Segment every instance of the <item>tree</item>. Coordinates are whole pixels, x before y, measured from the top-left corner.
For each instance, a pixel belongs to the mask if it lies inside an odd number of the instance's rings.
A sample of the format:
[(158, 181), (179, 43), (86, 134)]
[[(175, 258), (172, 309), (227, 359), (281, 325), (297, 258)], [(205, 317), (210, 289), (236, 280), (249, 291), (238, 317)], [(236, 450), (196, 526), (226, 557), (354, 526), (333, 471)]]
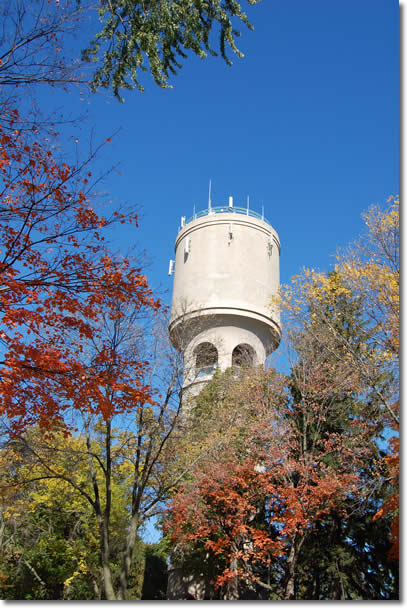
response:
[[(23, 439), (14, 440), (3, 447), (1, 454), (4, 458), (1, 479), (2, 492), (0, 549), (1, 553), (0, 584), (1, 596), (6, 599), (71, 600), (99, 600), (104, 597), (102, 572), (99, 563), (99, 531), (95, 511), (84, 495), (92, 493), (92, 482), (82, 460), (87, 451), (84, 438), (54, 433), (53, 441), (47, 440), (47, 449), (44, 448), (44, 436), (37, 427), (29, 431)], [(165, 585), (165, 548), (152, 545), (145, 546), (139, 538), (135, 548), (129, 580), (128, 599), (164, 599), (158, 595)], [(126, 534), (131, 480), (126, 462), (112, 470), (111, 488), (110, 565), (114, 581), (119, 579), (122, 545)], [(150, 582), (152, 562), (161, 569), (163, 580), (160, 588)], [(39, 460), (40, 455), (46, 457), (52, 456), (52, 468)], [(69, 485), (63, 478), (69, 475), (71, 480)], [(96, 473), (101, 482), (101, 469)], [(99, 449), (94, 441), (93, 450)], [(103, 495), (103, 483), (99, 484)]]
[[(319, 401), (306, 396), (294, 407), (288, 403), (280, 380), (272, 375), (262, 376), (259, 371), (260, 377), (249, 373), (246, 379), (235, 379), (227, 392), (223, 381), (212, 406), (214, 428), (201, 430), (217, 442), (207, 456), (199, 460), (191, 479), (173, 501), (169, 525), (175, 542), (187, 548), (196, 542), (205, 552), (209, 551), (220, 558), (220, 570), (216, 578), (217, 585), (223, 587), (228, 599), (236, 599), (237, 590), (233, 590), (238, 581), (242, 586), (267, 589), (272, 594), (284, 589), (280, 599), (289, 599), (292, 595), (293, 572), (304, 540), (322, 516), (334, 508), (340, 510), (344, 494), (357, 491), (358, 483), (357, 465), (361, 456), (355, 449), (356, 441), (333, 433), (314, 438), (314, 442), (305, 448), (303, 430), (298, 427), (298, 417), (310, 411), (317, 420), (325, 415), (329, 407), (328, 397)], [(266, 582), (264, 574), (272, 562), (279, 563), (280, 581)], [(345, 463), (352, 452), (351, 465)], [(319, 375), (314, 382), (320, 385)], [(239, 412), (235, 419), (231, 412)], [(209, 394), (215, 389), (208, 387)], [(331, 458), (326, 460), (327, 451)]]
[[(84, 0), (77, 2), (70, 0), (54, 3), (30, 3), (25, 0), (17, 0), (4, 8), (2, 35), (0, 39), (0, 83), (8, 88), (26, 85), (44, 84), (65, 87), (73, 84), (90, 85), (95, 92), (99, 87), (112, 88), (115, 96), (122, 101), (120, 89), (131, 89), (136, 87), (143, 92), (139, 74), (148, 70), (159, 87), (169, 88), (168, 79), (181, 68), (180, 58), (186, 58), (189, 52), (203, 58), (220, 54), (228, 65), (232, 64), (227, 52), (228, 48), (239, 57), (243, 57), (234, 40), (241, 35), (235, 27), (234, 21), (240, 22), (253, 29), (242, 7), (242, 3), (236, 0), (213, 0), (209, 2), (186, 0), (178, 2), (150, 0), (146, 3), (134, 0), (97, 1), (96, 6), (99, 18), (103, 25), (83, 51), (81, 58), (73, 56), (72, 52), (63, 53), (67, 41), (80, 31), (84, 14), (92, 15), (90, 4)], [(86, 63), (97, 65), (93, 76), (85, 67)], [(219, 47), (216, 51), (211, 39), (212, 35), (219, 38)], [(248, 5), (253, 5), (260, 0), (248, 0)]]
[(351, 246), (338, 254), (337, 271), (340, 272), (347, 284), (361, 296), (366, 316), (369, 320), (374, 332), (375, 339), (382, 352), (383, 358), (394, 364), (393, 371), (397, 371), (399, 349), (399, 198), (391, 196), (387, 202), (387, 206), (383, 209), (376, 205), (371, 207), (363, 216), (366, 227), (365, 234)]
[[(366, 229), (362, 237), (347, 249), (339, 253), (335, 270), (344, 290), (352, 291), (358, 299), (364, 322), (365, 345), (363, 349), (355, 349), (345, 336), (339, 334), (334, 325), (325, 318), (327, 331), (319, 338), (320, 348), (343, 358), (345, 374), (360, 376), (360, 386), (365, 388), (380, 409), (381, 424), (386, 427), (390, 445), (390, 453), (384, 455), (382, 464), (387, 467), (387, 475), (393, 489), (386, 501), (377, 512), (376, 519), (392, 513), (393, 519), (391, 535), (393, 544), (390, 556), (398, 557), (398, 486), (399, 470), (398, 441), (399, 419), (399, 252), (399, 197), (390, 197), (385, 210), (373, 205), (364, 216)], [(313, 297), (314, 315), (320, 318), (325, 314), (318, 303), (327, 295), (326, 284), (329, 278), (322, 273), (307, 271), (297, 279), (294, 285), (286, 289), (284, 296), (289, 306), (291, 321), (301, 325), (304, 313), (304, 303), (307, 298)]]
[[(104, 243), (103, 230), (114, 222), (136, 222), (136, 214), (113, 211), (106, 217), (96, 214), (90, 203), (90, 158), (74, 167), (55, 160), (52, 149), (53, 133), (43, 142), (44, 133), (22, 132), (14, 127), (19, 114), (14, 111), (9, 114), (9, 129), (0, 130), (1, 218), (0, 239), (2, 288), (0, 294), (0, 306), (3, 317), (3, 326), (0, 339), (2, 349), (1, 370), (0, 411), (8, 416), (13, 432), (21, 432), (27, 425), (39, 422), (45, 429), (63, 420), (63, 413), (68, 407), (81, 408), (91, 394), (94, 398), (93, 411), (109, 416), (110, 404), (98, 388), (110, 382), (109, 372), (95, 366), (91, 370), (81, 363), (82, 346), (79, 340), (100, 334), (98, 320), (103, 315), (121, 317), (117, 302), (125, 302), (137, 309), (158, 307), (159, 303), (154, 300), (140, 269), (125, 258), (113, 257)], [(147, 365), (140, 360), (134, 367), (135, 381), (134, 394), (149, 395), (142, 379)], [(99, 362), (115, 356), (106, 349), (99, 353)], [(74, 333), (77, 340), (69, 339)]]
[[(344, 291), (355, 294), (363, 319), (364, 348), (356, 348), (329, 320), (320, 304), (328, 295), (330, 278), (322, 273), (308, 271), (301, 277), (297, 277), (294, 286), (286, 289), (285, 296), (289, 306), (291, 322), (302, 325), (304, 317), (304, 302), (312, 298), (314, 316), (325, 321), (326, 331), (318, 336), (314, 333), (314, 337), (322, 350), (333, 353), (343, 361), (345, 375), (359, 375), (361, 385), (380, 409), (379, 417), (382, 425), (387, 427), (387, 435), (390, 439), (390, 453), (384, 456), (383, 463), (388, 469), (387, 475), (394, 490), (378, 513), (377, 518), (392, 511), (394, 519), (392, 529), (393, 546), (391, 555), (398, 556), (398, 479), (399, 475), (398, 454), (399, 398), (399, 197), (390, 197), (385, 208), (373, 206), (363, 216), (366, 226), (364, 235), (352, 245), (338, 254), (335, 271)], [(337, 304), (331, 296), (331, 307), (334, 311)]]
[[(188, 468), (188, 459), (177, 463), (177, 447), (182, 429), (180, 424), (181, 362), (178, 353), (170, 350), (167, 331), (164, 336), (160, 329), (167, 326), (167, 318), (161, 321), (156, 313), (150, 320), (135, 307), (131, 314), (126, 304), (118, 301), (117, 306), (121, 313), (110, 318), (109, 314), (100, 320), (101, 332), (80, 340), (82, 350), (80, 363), (91, 373), (109, 381), (99, 383), (97, 395), (89, 390), (81, 403), (65, 410), (65, 419), (72, 415), (77, 430), (67, 446), (60, 435), (67, 432), (66, 426), (52, 426), (46, 434), (39, 432), (35, 435), (29, 432), (13, 438), (12, 445), (30, 456), (23, 480), (17, 475), (10, 479), (4, 479), (1, 487), (5, 488), (36, 485), (44, 480), (54, 480), (58, 487), (65, 487), (87, 505), (94, 527), (89, 569), (93, 571), (97, 589), (106, 600), (134, 599), (134, 584), (142, 579), (144, 566), (139, 557), (140, 533), (148, 520), (161, 512), (163, 502), (184, 476)], [(137, 386), (137, 372), (141, 355), (147, 356), (147, 351), (150, 360), (148, 381), (150, 389), (145, 398)], [(109, 411), (102, 412), (97, 407), (102, 394), (109, 403)], [(107, 349), (111, 352), (109, 358), (101, 356)], [(118, 503), (117, 490), (123, 498)], [(84, 567), (89, 567), (84, 556)]]
[[(132, 89), (135, 85), (140, 91), (144, 90), (139, 79), (139, 72), (150, 71), (156, 83), (163, 88), (167, 88), (170, 74), (175, 74), (180, 67), (179, 58), (186, 58), (189, 51), (202, 58), (218, 54), (214, 49), (210, 38), (214, 30), (218, 30), (219, 40), (219, 53), (229, 66), (231, 62), (227, 55), (227, 46), (240, 57), (244, 55), (236, 48), (235, 39), (241, 33), (232, 25), (235, 18), (253, 30), (238, 0), (220, 0), (202, 1), (182, 0), (177, 2), (152, 0), (141, 2), (137, 0), (115, 0), (107, 2), (101, 0), (99, 8), (99, 17), (103, 24), (103, 29), (95, 35), (89, 46), (82, 54), (83, 59), (101, 64), (93, 74), (92, 89), (111, 86), (116, 97), (121, 100), (119, 88)], [(248, 0), (248, 4), (254, 5), (258, 0)]]
[(145, 567), (141, 599), (146, 600), (165, 600), (167, 588), (167, 551), (164, 543), (161, 541), (160, 543), (147, 545), (145, 547)]
[[(325, 379), (318, 389), (324, 396), (330, 393), (329, 406), (323, 419), (315, 420), (310, 412), (304, 413), (308, 418), (305, 426), (303, 412), (298, 420), (300, 428), (304, 425), (305, 445), (321, 434), (345, 437), (354, 442), (359, 452), (359, 492), (346, 497), (342, 504), (342, 515), (327, 513), (318, 523), (315, 533), (306, 539), (299, 554), (296, 572), (296, 594), (301, 593), (304, 599), (374, 599), (388, 599), (397, 597), (397, 569), (385, 558), (389, 525), (388, 517), (380, 531), (374, 527), (373, 516), (378, 505), (382, 503), (390, 489), (386, 482), (377, 442), (381, 439), (385, 425), (382, 413), (382, 400), (387, 382), (381, 382), (378, 374), (374, 387), (366, 383), (366, 375), (360, 372), (366, 365), (349, 367), (348, 355), (364, 357), (366, 345), (371, 339), (371, 330), (365, 317), (361, 298), (345, 285), (343, 277), (334, 272), (324, 279), (322, 290), (318, 282), (308, 293), (308, 310), (303, 315), (303, 327), (300, 332), (297, 328), (290, 337), (298, 356), (292, 371), (292, 388), (295, 400), (301, 400), (313, 387), (311, 370), (319, 369)], [(374, 390), (380, 385), (380, 391)]]
[(67, 85), (71, 83), (86, 82), (78, 73), (78, 62), (68, 59), (63, 54), (63, 39), (76, 28), (80, 17), (80, 10), (78, 5), (68, 0), (56, 3), (29, 3), (24, 0), (17, 0), (2, 7), (2, 25), (0, 41), (0, 86), (12, 88), (41, 83), (49, 85)]
[[(274, 390), (269, 385), (270, 414), (253, 425), (253, 418), (242, 431), (244, 439), (237, 441), (239, 434), (235, 426), (234, 441), (224, 436), (225, 443), (199, 461), (192, 475), (171, 503), (168, 530), (176, 547), (185, 577), (192, 573), (196, 582), (203, 579), (215, 581), (219, 599), (388, 599), (397, 597), (397, 571), (385, 559), (387, 520), (379, 530), (372, 522), (372, 516), (383, 494), (373, 493), (377, 474), (377, 448), (369, 439), (372, 433), (356, 416), (351, 425), (344, 409), (340, 424), (339, 404), (327, 396), (311, 399), (311, 391), (279, 406)], [(260, 390), (246, 395), (246, 403), (261, 410)], [(321, 376), (312, 377), (315, 387), (321, 388)], [(229, 419), (223, 408), (219, 413)]]
[[(30, 124), (7, 98), (3, 98), (0, 158), (2, 194), (0, 241), (2, 285), (0, 300), (4, 326), (0, 334), (2, 387), (0, 391), (0, 409), (7, 438), (17, 443), (35, 463), (29, 475), (12, 483), (28, 485), (55, 482), (55, 487), (68, 487), (87, 503), (96, 527), (99, 582), (107, 599), (126, 599), (141, 527), (185, 474), (185, 467), (167, 464), (175, 459), (175, 443), (180, 407), (178, 383), (181, 369), (179, 355), (171, 358), (165, 385), (161, 385), (162, 398), (152, 387), (151, 376), (157, 371), (140, 346), (140, 336), (132, 325), (139, 315), (158, 310), (160, 303), (154, 298), (140, 267), (130, 257), (114, 256), (106, 245), (103, 234), (114, 223), (137, 223), (135, 211), (116, 210), (103, 215), (91, 204), (92, 178), (90, 167), (94, 154), (71, 166), (59, 158), (56, 133), (35, 115)], [(5, 13), (1, 77), (4, 85), (16, 86), (43, 84), (68, 84), (81, 80), (74, 65), (58, 56), (67, 30), (75, 23), (79, 15), (66, 4), (41, 7), (20, 0)], [(165, 16), (165, 59), (159, 68), (150, 45), (146, 52), (152, 70), (164, 82), (164, 71), (175, 65), (172, 59), (183, 48), (209, 48), (209, 34), (213, 24), (221, 22), (221, 51), (225, 58), (225, 41), (234, 46), (230, 17), (236, 16), (248, 22), (235, 2), (219, 5), (214, 14), (203, 6), (198, 14), (206, 16), (205, 25), (191, 20), (190, 4), (181, 9), (185, 19), (181, 34), (172, 35)], [(126, 462), (131, 472), (130, 496), (123, 512), (126, 516), (126, 533), (121, 537), (122, 564), (112, 568), (113, 489), (115, 477)], [(62, 448), (60, 435), (72, 432), (81, 447), (74, 450)], [(161, 46), (156, 36), (163, 32), (162, 24), (156, 28), (156, 12), (151, 13), (151, 43)], [(79, 483), (72, 466), (74, 458), (84, 475)], [(133, 343), (123, 348), (123, 336), (133, 332)], [(58, 452), (65, 454), (65, 460), (53, 461)], [(147, 345), (157, 354), (153, 338)], [(29, 431), (38, 424), (38, 437)], [(195, 31), (200, 43), (190, 42)], [(76, 573), (69, 588), (81, 578)], [(113, 425), (117, 420), (122, 431), (118, 432)]]
[[(37, 444), (44, 440), (38, 428), (32, 428), (27, 435), (25, 442), (14, 440), (2, 448), (2, 455), (8, 464), (2, 467), (1, 479), (2, 495), (2, 541), (1, 546), (2, 562), (2, 597), (6, 599), (94, 599), (95, 595), (100, 597), (101, 581), (98, 575), (97, 552), (97, 525), (90, 507), (80, 494), (70, 488), (61, 480), (43, 476), (43, 468), (32, 456), (32, 451), (27, 449), (28, 439)], [(89, 486), (81, 468), (76, 466), (75, 456), (81, 449), (80, 440), (60, 434), (53, 455), (54, 468), (70, 470), (76, 483), (84, 488)]]
[(391, 533), (392, 542), (391, 557), (397, 560), (399, 555), (398, 542), (399, 535), (398, 496), (399, 464), (399, 444), (398, 440), (399, 420), (398, 377), (399, 363), (399, 198), (391, 196), (387, 201), (388, 205), (384, 210), (375, 204), (363, 215), (367, 229), (363, 237), (349, 248), (339, 254), (337, 267), (348, 284), (360, 294), (366, 317), (369, 321), (380, 366), (393, 380), (393, 389), (389, 400), (383, 401), (386, 409), (384, 416), (393, 432), (390, 442), (390, 453), (383, 458), (394, 491), (376, 515), (376, 520), (389, 513), (393, 513), (393, 521)]

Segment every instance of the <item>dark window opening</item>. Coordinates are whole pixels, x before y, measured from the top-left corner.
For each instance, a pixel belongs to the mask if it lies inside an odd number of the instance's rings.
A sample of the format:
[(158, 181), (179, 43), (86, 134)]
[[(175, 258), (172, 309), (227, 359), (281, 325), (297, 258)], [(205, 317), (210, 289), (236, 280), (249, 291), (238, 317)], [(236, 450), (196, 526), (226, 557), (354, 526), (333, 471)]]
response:
[(232, 353), (232, 366), (239, 367), (247, 366), (248, 367), (253, 367), (255, 363), (255, 353), (254, 348), (247, 344), (241, 344), (236, 346)]
[(215, 371), (217, 364), (218, 358), (218, 354), (217, 350), (215, 346), (208, 342), (200, 343), (194, 350), (195, 358), (195, 366), (198, 376), (211, 374)]

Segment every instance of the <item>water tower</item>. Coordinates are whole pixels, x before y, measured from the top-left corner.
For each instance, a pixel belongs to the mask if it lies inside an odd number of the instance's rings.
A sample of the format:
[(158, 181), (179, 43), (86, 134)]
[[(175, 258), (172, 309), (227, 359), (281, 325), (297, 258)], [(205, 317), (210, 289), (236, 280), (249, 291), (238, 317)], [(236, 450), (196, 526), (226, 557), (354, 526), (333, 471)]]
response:
[(173, 295), (169, 331), (172, 344), (184, 354), (184, 396), (196, 395), (205, 383), (209, 381), (218, 366), (222, 371), (232, 366), (239, 367), (244, 364), (251, 366), (263, 365), (267, 355), (277, 348), (281, 335), (278, 310), (272, 303), (272, 297), (277, 294), (279, 286), (279, 268), (280, 242), (276, 232), (264, 216), (248, 208), (234, 207), (232, 197), (229, 197), (229, 205), (222, 207), (212, 207), (209, 199), (209, 207), (187, 219), (183, 216), (175, 244), (175, 260), (170, 261), (169, 273), (174, 275)]

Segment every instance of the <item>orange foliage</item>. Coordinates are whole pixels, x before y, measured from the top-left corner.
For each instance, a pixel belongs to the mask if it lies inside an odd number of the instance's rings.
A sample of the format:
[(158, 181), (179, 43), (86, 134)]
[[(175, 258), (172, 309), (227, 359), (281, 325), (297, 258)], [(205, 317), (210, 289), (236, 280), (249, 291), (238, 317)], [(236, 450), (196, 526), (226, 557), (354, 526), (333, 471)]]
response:
[[(1, 190), (0, 225), (0, 305), (2, 316), (0, 339), (2, 353), (1, 364), (0, 413), (8, 416), (13, 432), (21, 433), (27, 425), (38, 423), (47, 428), (63, 420), (64, 411), (69, 407), (87, 408), (106, 417), (131, 408), (137, 398), (150, 399), (149, 390), (143, 381), (147, 362), (119, 361), (119, 355), (104, 345), (91, 365), (82, 363), (83, 339), (101, 339), (100, 322), (102, 316), (112, 319), (121, 317), (124, 304), (135, 309), (160, 306), (154, 299), (142, 272), (127, 259), (115, 259), (104, 244), (103, 229), (116, 220), (117, 216), (101, 217), (93, 208), (89, 199), (90, 158), (81, 165), (71, 166), (55, 158), (55, 133), (44, 134), (17, 129), (18, 113), (13, 109), (0, 127), (0, 186)], [(109, 387), (123, 392), (121, 402), (113, 405), (109, 394)], [(136, 224), (137, 216), (120, 214), (118, 220)]]

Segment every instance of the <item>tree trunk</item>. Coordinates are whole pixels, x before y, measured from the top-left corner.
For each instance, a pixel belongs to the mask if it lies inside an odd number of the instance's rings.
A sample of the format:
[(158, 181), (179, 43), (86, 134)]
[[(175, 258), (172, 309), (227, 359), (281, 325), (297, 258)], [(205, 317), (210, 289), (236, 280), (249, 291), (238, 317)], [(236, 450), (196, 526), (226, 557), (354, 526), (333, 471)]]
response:
[(138, 515), (133, 515), (128, 532), (125, 549), (123, 553), (123, 558), (120, 576), (120, 588), (117, 599), (120, 600), (125, 600), (128, 586), (129, 575), (132, 562), (132, 558), (135, 545), (137, 541), (137, 535), (139, 524)]
[(303, 533), (301, 536), (297, 533), (295, 533), (292, 541), (289, 553), (287, 560), (285, 579), (284, 585), (283, 600), (295, 600), (295, 580), (296, 568), (299, 552), (302, 545), (305, 539), (305, 535)]
[(113, 586), (111, 574), (110, 565), (108, 564), (103, 564), (103, 581), (105, 594), (107, 600), (111, 600), (115, 601), (122, 598), (116, 598)]
[(102, 550), (103, 567), (104, 585), (107, 600), (117, 600), (116, 595), (114, 591), (110, 566), (110, 543), (109, 534), (110, 522), (111, 500), (111, 469), (112, 465), (111, 456), (111, 423), (108, 419), (105, 424), (106, 433), (105, 440), (106, 465), (105, 478), (106, 504), (105, 506), (103, 519), (101, 520), (103, 545)]
[(319, 571), (318, 566), (313, 573), (312, 588), (311, 599), (315, 600), (319, 600), (320, 596), (320, 580)]
[(106, 448), (106, 460), (107, 462), (105, 475), (106, 493), (106, 506), (104, 514), (102, 514), (97, 476), (94, 468), (89, 427), (89, 418), (84, 417), (84, 424), (86, 432), (86, 441), (89, 463), (89, 469), (91, 477), (95, 500), (92, 503), (97, 519), (99, 527), (100, 545), (100, 563), (103, 576), (103, 588), (106, 599), (114, 601), (117, 599), (114, 590), (110, 565), (110, 552), (109, 535), (110, 513), (111, 490), (110, 485), (111, 464), (110, 453), (110, 422), (106, 422), (106, 438), (105, 442)]
[(295, 543), (293, 542), (290, 548), (289, 554), (287, 560), (285, 579), (284, 591), (282, 600), (291, 600), (295, 599), (295, 572), (296, 556)]
[(100, 518), (99, 524), (100, 528), (101, 544), (101, 556), (103, 576), (103, 586), (105, 595), (107, 600), (111, 600), (115, 601), (117, 599), (115, 594), (112, 580), (112, 576), (110, 566), (110, 555), (109, 546), (108, 531), (103, 518)]

